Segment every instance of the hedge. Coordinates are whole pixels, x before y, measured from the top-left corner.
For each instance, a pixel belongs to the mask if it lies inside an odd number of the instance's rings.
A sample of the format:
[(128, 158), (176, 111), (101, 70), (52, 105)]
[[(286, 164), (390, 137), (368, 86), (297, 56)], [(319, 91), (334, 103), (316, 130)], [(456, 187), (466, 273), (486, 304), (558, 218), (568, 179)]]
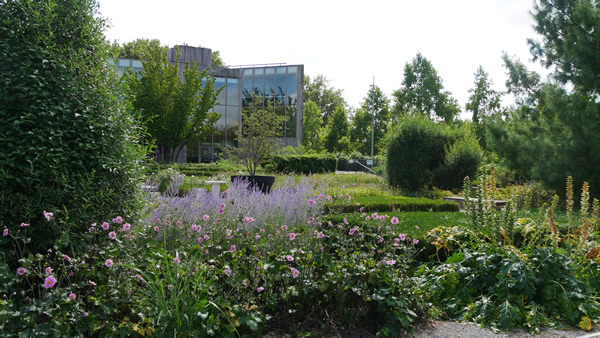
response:
[(311, 174), (320, 173), (335, 172), (336, 168), (336, 159), (334, 156), (330, 155), (310, 154), (312, 155), (296, 155), (276, 156), (272, 158), (272, 162), (274, 163), (276, 171), (284, 173), (301, 173), (306, 174), (313, 173)]
[(347, 212), (357, 212), (361, 207), (366, 212), (386, 212), (401, 211), (405, 212), (424, 211), (444, 211), (459, 212), (459, 207), (457, 203), (439, 200), (434, 200), (423, 198), (413, 198), (401, 196), (353, 196), (354, 201), (350, 202), (345, 199), (334, 200), (334, 203), (327, 206), (327, 212), (332, 213)]

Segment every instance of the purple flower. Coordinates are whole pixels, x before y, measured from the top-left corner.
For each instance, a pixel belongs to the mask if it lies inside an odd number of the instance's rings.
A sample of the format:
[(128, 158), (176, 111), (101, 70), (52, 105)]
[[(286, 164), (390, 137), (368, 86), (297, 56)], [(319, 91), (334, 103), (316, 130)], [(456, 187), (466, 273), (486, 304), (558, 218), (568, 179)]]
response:
[(296, 238), (296, 234), (294, 233), (290, 233), (289, 235), (289, 239), (292, 240), (294, 240)]
[(176, 264), (180, 264), (181, 262), (181, 260), (177, 257), (176, 256), (173, 260), (174, 263)]
[(91, 234), (95, 229), (93, 226), (88, 229)]
[(413, 238), (413, 244), (416, 245), (419, 243), (419, 240), (415, 238), (414, 240)]
[(23, 267), (19, 267), (17, 270), (17, 274), (20, 276), (24, 275), (26, 273), (26, 269)]
[(321, 239), (325, 237), (324, 233), (322, 232), (318, 232), (317, 235), (318, 238)]
[(314, 199), (309, 199), (308, 202), (309, 205), (314, 205), (316, 203)]
[(291, 272), (293, 277), (295, 278), (299, 276), (300, 273), (299, 270), (295, 269), (296, 268), (291, 268)]
[(209, 221), (210, 217), (208, 214), (204, 214), (203, 216), (203, 220), (205, 221)]
[(108, 236), (109, 236), (110, 239), (115, 240), (117, 238), (117, 234), (113, 231), (114, 232), (110, 232)]
[(45, 280), (43, 286), (44, 288), (48, 289), (53, 287), (56, 283), (56, 279), (52, 276), (47, 276)]
[(129, 223), (125, 223), (123, 226), (123, 230), (126, 231), (130, 230), (131, 226)]
[(112, 223), (119, 223), (123, 222), (123, 218), (120, 216), (115, 217), (112, 221), (114, 222)]
[(109, 229), (110, 228), (110, 224), (107, 222), (103, 222), (101, 226), (104, 231), (105, 229), (105, 231)]
[(84, 312), (83, 315), (83, 317), (85, 317), (89, 316), (89, 313), (88, 312)]
[(251, 223), (255, 221), (256, 220), (252, 217), (245, 217), (244, 220), (244, 222), (249, 223)]
[(160, 227), (156, 226), (154, 226), (154, 228), (155, 232), (159, 232), (160, 231)]
[(9, 232), (7, 228), (4, 228), (3, 232), (3, 236), (7, 236)]
[(400, 240), (403, 241), (406, 239), (406, 234), (400, 234), (399, 237)]
[(77, 296), (76, 295), (75, 293), (69, 293), (68, 297), (70, 301), (71, 300), (75, 300)]
[(47, 275), (51, 275), (53, 271), (53, 268), (51, 267), (46, 267), (45, 270), (45, 274)]
[(19, 226), (24, 227), (28, 227), (31, 225), (27, 223), (21, 223), (21, 225)]
[(106, 259), (105, 263), (104, 264), (106, 267), (111, 268), (113, 265), (114, 264), (112, 259)]
[(224, 271), (225, 275), (227, 276), (231, 276), (232, 272), (232, 270), (228, 268), (227, 267)]
[(203, 238), (201, 237), (199, 237), (198, 236), (197, 241), (199, 244), (203, 242)]
[(257, 292), (260, 293), (263, 291), (264, 291), (264, 287), (261, 286), (257, 288)]
[(230, 250), (230, 251), (235, 252), (237, 250), (236, 245), (231, 245)]
[(399, 219), (397, 217), (393, 217), (391, 220), (391, 223), (395, 225), (399, 223)]
[(290, 255), (287, 255), (286, 257), (287, 261), (292, 262), (290, 261), (294, 261), (294, 257)]

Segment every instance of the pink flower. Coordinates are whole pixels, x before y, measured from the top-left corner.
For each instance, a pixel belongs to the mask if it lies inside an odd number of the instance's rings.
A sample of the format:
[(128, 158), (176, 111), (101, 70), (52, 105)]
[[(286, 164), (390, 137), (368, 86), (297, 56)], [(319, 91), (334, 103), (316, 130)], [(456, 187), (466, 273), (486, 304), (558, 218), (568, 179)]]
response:
[(48, 220), (46, 221), (51, 221), (52, 218), (54, 214), (51, 212), (43, 211), (44, 217)]
[(355, 233), (357, 229), (355, 228), (353, 228), (349, 230), (349, 235), (353, 235)]
[(391, 222), (391, 223), (395, 225), (399, 223), (399, 219), (396, 217), (392, 217)]
[(399, 237), (400, 240), (403, 241), (406, 239), (406, 234), (400, 234)]
[(262, 237), (258, 234), (256, 234), (255, 237), (256, 240), (260, 239)]
[(156, 226), (154, 226), (154, 228), (155, 232), (159, 232), (160, 231), (160, 227)]
[(318, 238), (321, 239), (325, 237), (324, 233), (322, 232), (318, 232), (317, 235)]
[(104, 264), (106, 267), (111, 268), (113, 265), (114, 264), (112, 259), (107, 259)]
[(177, 226), (181, 227), (182, 226), (182, 222), (181, 221), (177, 221), (176, 224)]
[(386, 217), (384, 215), (380, 215), (379, 218), (380, 221), (384, 221)]
[(419, 243), (419, 240), (415, 238), (414, 240), (413, 238), (413, 244), (416, 245)]
[(264, 287), (261, 286), (257, 288), (257, 292), (260, 293), (263, 291), (264, 291)]
[(290, 233), (289, 236), (290, 240), (294, 240), (296, 238), (296, 234), (294, 233)]
[(287, 255), (286, 257), (287, 261), (292, 262), (290, 261), (294, 261), (294, 257), (290, 255)]
[(104, 231), (105, 229), (105, 231), (109, 229), (110, 227), (109, 223), (107, 222), (103, 222), (101, 226)]
[(219, 209), (218, 212), (220, 215), (224, 214), (224, 209)]
[(123, 222), (123, 218), (120, 216), (115, 217), (112, 221), (114, 222), (112, 223), (119, 223)]
[(210, 217), (208, 214), (204, 214), (206, 215), (203, 215), (203, 220), (205, 221), (209, 221)]
[(197, 241), (199, 244), (203, 242), (203, 238), (201, 237), (199, 237), (198, 236)]
[(242, 282), (243, 287), (244, 286), (247, 286), (247, 279), (244, 279)]
[(309, 199), (308, 202), (309, 205), (314, 205), (316, 203), (315, 200), (311, 199)]
[(300, 273), (299, 270), (295, 269), (296, 268), (291, 268), (291, 272), (293, 277), (295, 278), (299, 276)]
[(224, 209), (226, 207), (225, 204), (220, 204), (220, 209)]
[(343, 195), (339, 195), (338, 198), (338, 199), (342, 199), (345, 197)]
[(231, 276), (232, 272), (232, 270), (228, 268), (226, 268), (224, 272), (226, 276)]
[(314, 220), (314, 217), (309, 217), (308, 224), (309, 222), (309, 224), (314, 222), (315, 218)]
[(230, 250), (230, 251), (235, 252), (237, 250), (236, 245), (231, 245)]
[(333, 196), (327, 195), (326, 198), (329, 202), (332, 202), (333, 198), (331, 197)]
[(131, 226), (129, 223), (125, 223), (123, 226), (123, 230), (127, 231), (130, 230)]
[(21, 223), (21, 225), (19, 226), (24, 227), (28, 227), (31, 225), (27, 223)]
[(71, 300), (75, 300), (77, 296), (76, 295), (75, 293), (69, 293), (68, 297), (70, 301)]
[(383, 237), (379, 236), (378, 243), (382, 243), (384, 241)]
[(347, 226), (349, 223), (346, 217), (345, 219), (344, 217), (343, 221)]
[(53, 287), (56, 283), (56, 279), (52, 276), (47, 276), (45, 280), (43, 286), (44, 288), (48, 289)]
[(83, 315), (83, 317), (85, 317), (89, 316), (89, 313), (88, 312), (84, 312)]
[(7, 236), (9, 231), (8, 230), (6, 227), (3, 231), (3, 236)]
[(45, 274), (47, 275), (51, 275), (53, 271), (53, 268), (51, 267), (46, 267), (45, 270)]
[(17, 270), (17, 274), (20, 276), (24, 275), (26, 273), (26, 269), (23, 267), (19, 267)]
[(117, 237), (116, 233), (113, 231), (114, 232), (110, 232), (109, 235), (108, 235), (110, 239), (115, 240)]
[(62, 256), (66, 259), (64, 260), (67, 260), (69, 262), (71, 262), (71, 258), (67, 255), (66, 254)]
[(204, 235), (204, 240), (209, 240), (210, 239), (209, 235)]
[(262, 229), (261, 227), (260, 232), (261, 233), (265, 233), (265, 229)]
[(88, 283), (93, 286), (96, 286), (97, 285), (94, 281), (88, 280)]
[(155, 220), (157, 221), (155, 222), (160, 224), (162, 222), (160, 218), (158, 218)]
[(88, 229), (91, 234), (95, 229), (93, 226)]
[(390, 265), (394, 265), (396, 262), (396, 260), (390, 259), (391, 260), (387, 260), (386, 259), (385, 264)]
[(244, 222), (249, 223), (251, 223), (255, 221), (256, 220), (252, 217), (245, 217), (244, 220)]
[(173, 260), (174, 263), (176, 264), (180, 264), (181, 262), (181, 260), (177, 257), (176, 256)]
[(359, 210), (359, 212), (363, 212), (364, 211), (364, 207), (361, 207)]
[(281, 230), (284, 231), (285, 231), (289, 228), (285, 225), (283, 225), (282, 227), (281, 225)]
[(366, 216), (365, 219), (367, 221), (368, 221), (372, 218), (370, 216)]

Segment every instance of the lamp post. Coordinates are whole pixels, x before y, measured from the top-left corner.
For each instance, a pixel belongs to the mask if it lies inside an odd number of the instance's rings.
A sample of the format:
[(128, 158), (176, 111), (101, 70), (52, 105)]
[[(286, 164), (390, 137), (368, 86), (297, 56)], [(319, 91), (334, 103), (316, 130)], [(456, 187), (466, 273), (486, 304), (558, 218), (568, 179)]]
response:
[(371, 98), (370, 102), (372, 117), (371, 139), (371, 168), (373, 168), (374, 164), (374, 132), (375, 112), (375, 99), (374, 95), (375, 90), (374, 77), (373, 78), (373, 83), (371, 86)]

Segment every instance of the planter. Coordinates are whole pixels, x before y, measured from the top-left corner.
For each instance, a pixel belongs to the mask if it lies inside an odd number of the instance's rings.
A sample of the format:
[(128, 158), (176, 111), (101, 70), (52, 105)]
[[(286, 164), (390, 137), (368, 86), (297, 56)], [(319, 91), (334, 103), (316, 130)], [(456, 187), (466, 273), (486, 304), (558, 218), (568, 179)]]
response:
[(245, 181), (249, 183), (249, 189), (257, 189), (264, 193), (270, 193), (272, 187), (275, 181), (275, 176), (257, 176), (239, 175), (231, 176), (231, 182), (234, 182), (236, 180)]

